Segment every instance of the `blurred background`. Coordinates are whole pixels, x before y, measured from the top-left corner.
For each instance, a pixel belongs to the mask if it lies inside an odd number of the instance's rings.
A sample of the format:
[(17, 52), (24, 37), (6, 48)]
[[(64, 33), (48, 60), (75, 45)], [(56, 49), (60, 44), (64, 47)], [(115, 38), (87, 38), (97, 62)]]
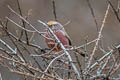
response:
[[(97, 38), (98, 34), (98, 33), (97, 29), (99, 30), (101, 26), (104, 15), (108, 4), (106, 0), (90, 0), (90, 2), (94, 12), (98, 24), (97, 28), (96, 26), (95, 22), (92, 15), (91, 16), (91, 11), (88, 5), (87, 0), (55, 0), (56, 11), (57, 19), (65, 28), (70, 37), (71, 37), (73, 45), (79, 46), (80, 45), (84, 44), (86, 39), (89, 41), (90, 41)], [(43, 25), (40, 24), (36, 21), (38, 20), (42, 20), (40, 21), (46, 22), (50, 20), (54, 20), (53, 9), (52, 0), (19, 0), (20, 6), (24, 17), (28, 15), (29, 12), (30, 16), (28, 17), (28, 21), (33, 25), (40, 31), (44, 31), (44, 29)], [(108, 46), (109, 47), (112, 45), (116, 45), (120, 43), (120, 39), (119, 35), (120, 31), (120, 25), (114, 14), (114, 13), (110, 7), (110, 9), (102, 34), (102, 40), (103, 46), (105, 50), (108, 50)], [(6, 21), (5, 17), (7, 16), (19, 23), (19, 18), (12, 13), (10, 11), (7, 6), (8, 5), (10, 5), (15, 11), (19, 13), (17, 2), (17, 0), (0, 0), (0, 18), (2, 21)], [(1, 73), (3, 77), (4, 75), (3, 80), (23, 80), (19, 77), (15, 77), (14, 74), (4, 72), (6, 71), (1, 65), (0, 67), (0, 73)], [(34, 38), (32, 41), (33, 43), (38, 44), (44, 48), (46, 47), (46, 44), (44, 44), (43, 40), (42, 36), (41, 38), (38, 34), (35, 34)], [(20, 32), (20, 28), (16, 27), (14, 24), (9, 22), (9, 26), (8, 27), (10, 31), (16, 35)], [(118, 3), (119, 0), (111, 0), (115, 8), (117, 9)], [(65, 25), (65, 24), (69, 22), (69, 24)], [(28, 36), (31, 36), (31, 32), (30, 35)], [(29, 26), (28, 27), (29, 29)], [(24, 41), (24, 38), (23, 39)]]

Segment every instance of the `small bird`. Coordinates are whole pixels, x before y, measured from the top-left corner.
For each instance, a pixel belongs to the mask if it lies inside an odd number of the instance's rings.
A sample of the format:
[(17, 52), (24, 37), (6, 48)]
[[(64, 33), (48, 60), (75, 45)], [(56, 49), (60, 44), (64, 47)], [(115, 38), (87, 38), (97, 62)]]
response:
[[(54, 33), (58, 38), (64, 46), (66, 48), (70, 48), (72, 45), (70, 37), (69, 37), (64, 28), (63, 25), (56, 21), (49, 21), (47, 24), (49, 27), (50, 28), (52, 29)], [(57, 52), (61, 51), (62, 49), (58, 43), (57, 42), (53, 35), (52, 35), (48, 29), (46, 31), (45, 37), (46, 35), (45, 41), (49, 49), (50, 49)], [(77, 50), (73, 50), (78, 53), (82, 56), (85, 57), (85, 54), (82, 53)]]
[[(49, 27), (50, 28), (52, 29), (54, 33), (58, 38), (64, 46), (66, 48), (68, 48), (72, 45), (71, 42), (70, 38), (66, 32), (63, 26), (61, 26), (63, 25), (56, 21), (49, 21), (47, 24)], [(44, 35), (48, 38), (45, 38), (45, 41), (49, 49), (54, 49), (52, 50), (57, 52), (62, 50), (60, 46), (57, 42), (55, 38), (53, 36), (49, 31), (50, 30), (46, 30), (46, 34)]]

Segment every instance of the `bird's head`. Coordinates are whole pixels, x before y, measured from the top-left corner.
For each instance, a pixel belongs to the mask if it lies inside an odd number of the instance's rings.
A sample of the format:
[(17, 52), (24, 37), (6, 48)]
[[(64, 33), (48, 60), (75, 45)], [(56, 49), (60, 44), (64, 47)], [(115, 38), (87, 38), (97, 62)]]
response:
[(55, 21), (48, 21), (47, 25), (52, 29), (55, 30), (61, 30), (63, 27), (59, 22)]

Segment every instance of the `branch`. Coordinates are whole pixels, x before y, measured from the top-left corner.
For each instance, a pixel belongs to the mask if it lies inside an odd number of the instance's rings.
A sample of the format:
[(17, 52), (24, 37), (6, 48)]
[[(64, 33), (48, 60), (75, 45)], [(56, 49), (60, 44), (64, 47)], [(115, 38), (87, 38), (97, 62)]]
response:
[[(54, 61), (59, 58), (63, 56), (65, 53), (62, 54), (56, 57), (50, 62), (48, 66), (44, 72), (46, 73)], [(44, 76), (43, 74), (42, 79)]]
[(94, 12), (90, 2), (90, 0), (86, 0), (90, 9), (92, 16), (96, 25), (96, 28), (98, 32), (98, 25)]
[(16, 49), (14, 50), (5, 42), (1, 39), (0, 38), (0, 42), (10, 50), (13, 51), (10, 53), (17, 54)]
[(0, 55), (0, 57), (6, 60), (11, 61), (15, 63), (19, 64), (25, 67), (26, 67), (31, 70), (34, 71), (41, 73), (49, 77), (54, 78), (56, 77), (52, 76), (51, 75), (44, 72), (43, 72), (37, 68), (35, 68), (30, 65), (26, 63), (23, 63), (19, 61), (17, 61), (11, 58), (6, 57), (2, 55)]
[[(39, 31), (31, 24), (24, 18), (16, 12), (8, 5), (8, 7), (10, 10), (12, 12), (25, 22), (32, 28), (36, 31), (32, 31), (32, 32), (36, 32), (45, 38), (48, 38), (44, 36), (43, 33), (42, 31), (42, 33)], [(27, 31), (31, 32), (31, 30), (27, 30), (16, 23), (12, 20), (7, 17), (6, 17), (9, 21), (13, 23), (19, 27)], [(51, 39), (50, 37), (49, 39)]]
[(90, 66), (94, 55), (96, 50), (97, 50), (98, 45), (100, 38), (102, 34), (102, 31), (104, 27), (108, 13), (110, 6), (111, 5), (108, 5), (105, 13), (104, 18), (102, 22), (102, 23), (98, 36), (96, 43), (93, 50), (91, 55), (90, 56), (90, 57), (88, 64), (88, 68)]
[(107, 1), (110, 5), (116, 17), (120, 24), (120, 19), (118, 14), (110, 0), (107, 0)]
[(55, 0), (52, 1), (53, 7), (53, 14), (56, 21), (57, 21), (56, 9)]
[[(92, 65), (88, 68), (87, 72), (91, 71), (95, 66), (99, 65), (99, 63), (109, 56), (113, 53), (117, 51), (116, 50), (120, 49), (120, 45), (119, 45), (114, 48), (116, 49), (113, 49), (107, 53), (99, 59)], [(86, 73), (86, 71), (83, 72)]]
[(0, 80), (2, 80), (2, 77), (0, 72)]

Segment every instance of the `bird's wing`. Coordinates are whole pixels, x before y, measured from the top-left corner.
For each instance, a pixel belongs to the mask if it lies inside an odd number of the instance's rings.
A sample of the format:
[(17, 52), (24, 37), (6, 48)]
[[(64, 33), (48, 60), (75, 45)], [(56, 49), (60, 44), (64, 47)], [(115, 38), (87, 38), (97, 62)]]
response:
[(69, 45), (72, 45), (72, 41), (68, 34), (66, 32), (64, 28), (63, 27), (64, 34), (67, 39), (68, 39), (69, 43)]
[(65, 36), (68, 40), (70, 47), (72, 44), (71, 39), (67, 36)]

